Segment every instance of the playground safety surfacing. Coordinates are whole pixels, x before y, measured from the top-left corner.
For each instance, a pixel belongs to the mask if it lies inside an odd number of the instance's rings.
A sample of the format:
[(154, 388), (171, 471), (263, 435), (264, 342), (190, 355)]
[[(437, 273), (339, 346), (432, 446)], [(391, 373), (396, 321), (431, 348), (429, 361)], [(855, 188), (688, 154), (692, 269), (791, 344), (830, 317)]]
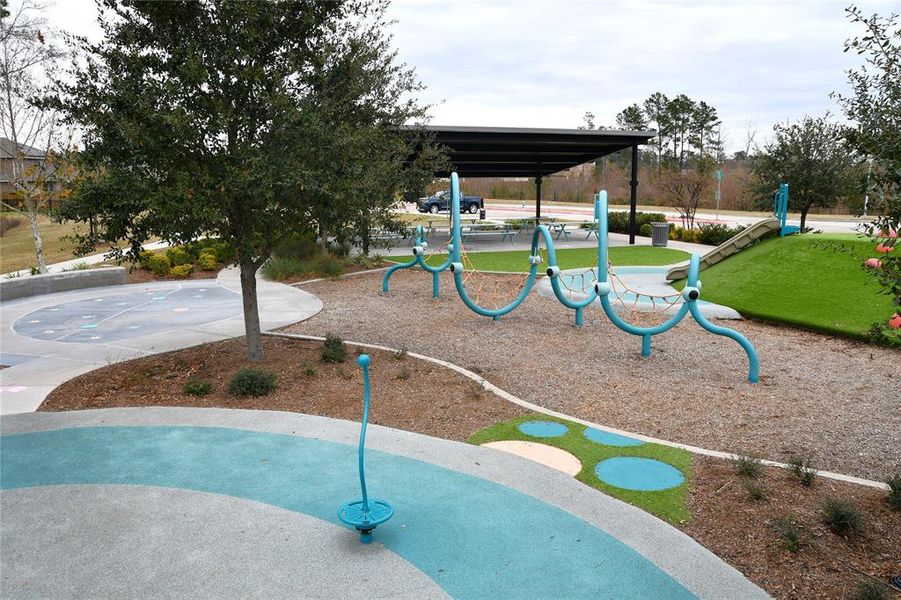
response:
[(0, 491), (3, 512), (0, 591), (4, 597), (149, 597), (197, 595), (208, 597), (265, 596), (269, 597), (642, 598), (712, 597), (727, 589), (742, 597), (763, 595), (758, 588), (684, 535), (640, 511), (583, 486), (562, 474), (500, 452), (374, 426), (366, 459), (370, 492), (391, 501), (396, 517), (375, 531), (372, 545), (359, 544), (357, 533), (339, 524), (335, 510), (357, 491), (355, 443), (359, 424), (295, 414), (207, 409), (113, 409), (4, 417), (0, 442)]

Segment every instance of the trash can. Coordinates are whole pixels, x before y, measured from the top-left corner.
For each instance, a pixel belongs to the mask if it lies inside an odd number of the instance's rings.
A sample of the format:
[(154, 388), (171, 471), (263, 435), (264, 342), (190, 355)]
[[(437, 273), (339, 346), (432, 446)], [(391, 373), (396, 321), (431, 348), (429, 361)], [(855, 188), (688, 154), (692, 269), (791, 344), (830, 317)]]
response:
[(481, 220), (485, 220), (486, 216), (486, 210), (483, 208), (481, 208), (479, 212), (479, 219)]
[(652, 246), (657, 247), (666, 247), (668, 243), (668, 239), (670, 226), (670, 223), (666, 222), (652, 222)]

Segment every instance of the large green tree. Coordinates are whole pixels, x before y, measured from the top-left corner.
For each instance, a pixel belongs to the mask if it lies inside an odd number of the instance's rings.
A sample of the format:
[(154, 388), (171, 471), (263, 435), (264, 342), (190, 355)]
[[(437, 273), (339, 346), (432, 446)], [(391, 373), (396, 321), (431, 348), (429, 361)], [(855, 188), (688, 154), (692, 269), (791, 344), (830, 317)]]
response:
[[(366, 217), (371, 213), (364, 201), (380, 208), (390, 203), (410, 180), (405, 166), (420, 148), (398, 126), (423, 116), (422, 108), (404, 95), (417, 89), (410, 70), (397, 63), (380, 31), (386, 3), (361, 0), (249, 2), (218, 0), (168, 2), (103, 0), (100, 5), (104, 39), (97, 43), (79, 40), (80, 57), (49, 102), (84, 130), (84, 150), (78, 154), (79, 177), (62, 217), (97, 222), (94, 238), (85, 242), (127, 240), (131, 257), (151, 235), (179, 244), (204, 236), (217, 236), (235, 246), (242, 289), (248, 359), (262, 358), (255, 274), (283, 237), (317, 229), (317, 215), (334, 227), (339, 213)], [(390, 174), (380, 180), (377, 195), (366, 184), (375, 165), (390, 165)], [(361, 158), (365, 147), (370, 147), (369, 166)], [(356, 197), (363, 190), (371, 193), (363, 199)]]
[(827, 208), (857, 192), (859, 158), (846, 143), (842, 126), (832, 121), (827, 117), (806, 117), (799, 122), (774, 125), (774, 138), (755, 159), (753, 167), (760, 208), (770, 208), (772, 204), (772, 195), (782, 181), (789, 185), (790, 210), (800, 211), (800, 227), (804, 229), (809, 211), (814, 207)]
[[(863, 29), (863, 34), (849, 39), (845, 45), (845, 52), (855, 52), (865, 58), (865, 65), (848, 72), (851, 94), (836, 94), (837, 99), (847, 118), (854, 124), (844, 129), (848, 142), (858, 153), (870, 161), (868, 194), (870, 199), (869, 211), (873, 218), (866, 228), (866, 233), (882, 243), (894, 247), (894, 251), (883, 256), (881, 269), (873, 270), (886, 293), (892, 297), (897, 313), (901, 313), (901, 246), (896, 238), (885, 238), (883, 234), (901, 229), (901, 24), (896, 13), (886, 17), (875, 14), (867, 16), (854, 6), (846, 9), (851, 21)], [(901, 342), (896, 331), (895, 340)]]

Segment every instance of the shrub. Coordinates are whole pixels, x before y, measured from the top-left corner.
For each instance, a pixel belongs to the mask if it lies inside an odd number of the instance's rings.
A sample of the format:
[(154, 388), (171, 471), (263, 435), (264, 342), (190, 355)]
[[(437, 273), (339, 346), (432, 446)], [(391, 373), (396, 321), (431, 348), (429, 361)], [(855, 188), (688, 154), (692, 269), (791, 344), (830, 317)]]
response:
[(316, 375), (317, 371), (317, 370), (314, 366), (310, 365), (305, 365), (303, 368), (303, 372), (304, 376), (308, 377), (312, 377)]
[(183, 390), (185, 394), (196, 396), (204, 396), (209, 394), (212, 390), (212, 382), (190, 379), (183, 385)]
[(343, 339), (336, 335), (328, 334), (321, 350), (321, 358), (324, 362), (341, 363), (346, 360), (347, 353), (347, 349)]
[(891, 507), (895, 510), (901, 510), (901, 472), (885, 480), (889, 487), (888, 501)]
[(869, 330), (869, 336), (870, 340), (873, 344), (892, 348), (897, 348), (901, 347), (901, 329), (894, 329), (890, 327), (885, 323), (874, 323)]
[(649, 223), (645, 223), (640, 226), (638, 230), (638, 234), (643, 237), (651, 237), (652, 233), (652, 227)]
[(156, 276), (165, 276), (169, 274), (170, 270), (170, 261), (166, 256), (159, 254), (151, 254), (147, 262), (149, 268)]
[(887, 585), (875, 579), (868, 577), (859, 578), (855, 587), (850, 596), (850, 600), (889, 600), (889, 596), (890, 590)]
[(774, 520), (773, 526), (779, 535), (783, 546), (788, 551), (794, 553), (799, 551), (803, 544), (802, 535), (802, 529), (790, 515)]
[(408, 353), (406, 346), (402, 346), (392, 354), (395, 360), (403, 360), (407, 357)]
[(0, 217), (0, 236), (2, 236), (10, 230), (20, 226), (23, 222), (22, 220), (17, 218), (4, 216), (5, 217)]
[(198, 265), (201, 270), (206, 271), (214, 271), (217, 269), (218, 263), (216, 256), (215, 250), (209, 249), (205, 249), (200, 253), (198, 260)]
[(813, 483), (818, 471), (812, 465), (811, 459), (807, 457), (792, 455), (788, 462), (788, 470), (796, 476), (803, 486), (810, 487)]
[(740, 226), (732, 227), (721, 224), (700, 224), (697, 229), (697, 239), (698, 243), (717, 246), (745, 230), (745, 227)]
[(821, 510), (823, 520), (834, 533), (841, 535), (858, 531), (863, 527), (863, 516), (852, 502), (838, 499), (828, 499), (822, 503)]
[(179, 266), (193, 263), (192, 258), (183, 246), (174, 246), (166, 250), (166, 254), (172, 266)]
[(316, 241), (316, 235), (307, 233), (305, 234), (295, 234), (282, 239), (275, 247), (273, 252), (273, 256), (281, 258), (293, 258), (303, 260), (312, 258), (320, 253), (320, 249)]
[(193, 270), (193, 264), (183, 264), (171, 268), (170, 273), (171, 277), (175, 279), (186, 279), (190, 275)]
[(742, 477), (755, 478), (759, 478), (763, 472), (763, 466), (759, 458), (750, 455), (738, 454), (731, 460), (737, 474)]
[(397, 375), (396, 377), (398, 380), (405, 381), (409, 379), (411, 377), (412, 373), (409, 368), (403, 368)]
[(752, 479), (742, 478), (741, 483), (751, 499), (755, 501), (764, 501), (767, 497), (767, 490), (762, 484)]
[(276, 374), (253, 368), (245, 368), (238, 371), (232, 378), (229, 384), (229, 392), (236, 396), (253, 396), (258, 397), (268, 394), (276, 388)]
[(313, 260), (313, 271), (320, 276), (334, 277), (344, 273), (344, 263), (342, 259), (332, 254), (321, 254)]
[[(616, 233), (629, 233), (629, 212), (616, 211), (608, 213), (608, 231)], [(655, 222), (665, 222), (666, 218), (664, 214), (660, 213), (654, 213), (636, 212), (636, 229), (640, 232), (643, 225)]]

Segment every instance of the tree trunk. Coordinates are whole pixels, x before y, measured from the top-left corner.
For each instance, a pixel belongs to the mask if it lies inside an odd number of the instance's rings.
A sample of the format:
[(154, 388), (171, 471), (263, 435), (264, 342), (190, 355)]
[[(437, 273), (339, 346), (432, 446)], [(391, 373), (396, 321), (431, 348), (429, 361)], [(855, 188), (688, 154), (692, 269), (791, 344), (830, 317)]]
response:
[(803, 233), (805, 228), (807, 215), (810, 209), (809, 206), (802, 209), (800, 213), (800, 232)]
[(253, 258), (241, 256), (239, 260), (245, 330), (247, 349), (246, 358), (251, 361), (260, 361), (263, 357), (262, 340), (257, 298), (256, 276), (257, 266)]
[(37, 223), (37, 212), (32, 202), (26, 202), (27, 214), (32, 231), (39, 273), (46, 273), (47, 271), (45, 258), (43, 248), (42, 238)]
[(328, 232), (326, 227), (322, 221), (320, 220), (318, 227), (319, 231), (319, 241), (320, 249), (325, 253), (328, 249)]

